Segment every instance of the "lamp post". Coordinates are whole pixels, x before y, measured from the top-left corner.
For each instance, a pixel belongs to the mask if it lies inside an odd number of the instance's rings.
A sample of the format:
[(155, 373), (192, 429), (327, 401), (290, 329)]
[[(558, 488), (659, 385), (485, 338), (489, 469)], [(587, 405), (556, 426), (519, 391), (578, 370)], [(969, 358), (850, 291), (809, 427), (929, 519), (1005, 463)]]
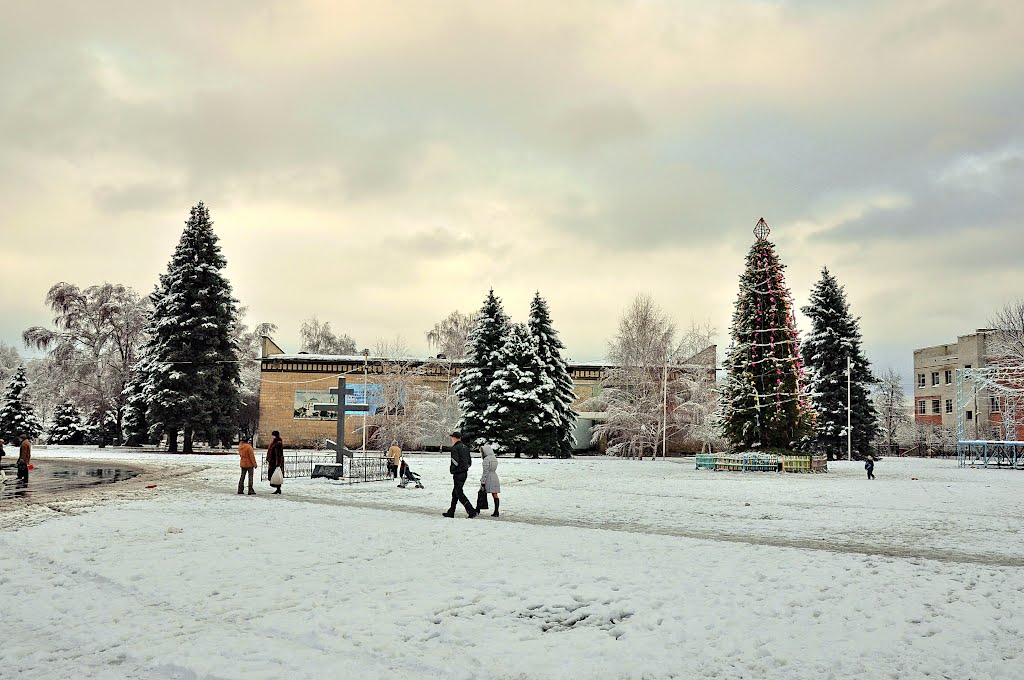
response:
[[(363, 349), (364, 365), (364, 387), (363, 400), (365, 404), (369, 405), (367, 386), (367, 372), (369, 349)], [(363, 413), (362, 436), (362, 451), (364, 458), (366, 454), (367, 433), (367, 408)]]
[(848, 354), (847, 363), (848, 390), (847, 399), (847, 428), (848, 450), (848, 461), (852, 461), (852, 429), (851, 425), (852, 421), (852, 363), (851, 358)]
[(663, 377), (663, 416), (662, 439), (662, 451), (663, 461), (667, 455), (667, 379), (668, 375), (667, 371), (668, 365), (668, 354), (666, 353), (664, 364)]

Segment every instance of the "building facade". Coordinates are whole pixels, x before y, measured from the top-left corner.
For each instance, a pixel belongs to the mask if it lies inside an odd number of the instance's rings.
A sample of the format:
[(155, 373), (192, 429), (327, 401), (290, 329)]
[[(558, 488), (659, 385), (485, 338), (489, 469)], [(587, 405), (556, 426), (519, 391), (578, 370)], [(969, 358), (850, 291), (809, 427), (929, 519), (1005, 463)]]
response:
[[(958, 337), (955, 343), (922, 348), (914, 351), (914, 413), (916, 422), (955, 430), (957, 422), (956, 405), (956, 369), (981, 368), (988, 365), (988, 346), (995, 331), (988, 329), (980, 329), (974, 333)], [(993, 413), (998, 422), (1000, 409), (999, 398), (982, 392), (974, 397), (965, 410), (966, 436), (976, 439), (993, 439)]]
[[(266, 337), (263, 342), (257, 442), (270, 441), (270, 432), (278, 430), (289, 448), (313, 448), (336, 436), (336, 412), (317, 408), (318, 404), (337, 404), (337, 397), (328, 391), (337, 385), (339, 375), (345, 375), (348, 388), (353, 390), (348, 403), (369, 404), (370, 414), (379, 415), (395, 409), (380, 395), (386, 383), (394, 384), (395, 371), (402, 371), (410, 383), (424, 386), (442, 395), (452, 395), (452, 383), (464, 367), (463, 361), (438, 358), (393, 358), (299, 354), (287, 354)], [(576, 435), (576, 450), (590, 449), (593, 426), (602, 418), (601, 412), (585, 412), (579, 407), (588, 400), (599, 395), (607, 367), (597, 363), (570, 363), (568, 367), (576, 398), (574, 408), (579, 412)], [(346, 411), (345, 444), (350, 449), (360, 449), (364, 439), (363, 414)], [(712, 345), (692, 360), (707, 364), (708, 373), (713, 381), (717, 348)], [(440, 435), (436, 441), (425, 442), (429, 446), (449, 445), (449, 441)], [(372, 428), (368, 424), (366, 436), (372, 438)], [(393, 417), (403, 417), (398, 411)]]

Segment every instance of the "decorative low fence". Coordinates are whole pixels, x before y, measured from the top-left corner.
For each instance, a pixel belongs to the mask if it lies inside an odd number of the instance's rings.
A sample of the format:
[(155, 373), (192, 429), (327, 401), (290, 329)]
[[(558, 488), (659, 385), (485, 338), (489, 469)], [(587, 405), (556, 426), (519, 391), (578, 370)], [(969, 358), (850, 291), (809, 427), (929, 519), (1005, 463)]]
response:
[[(335, 459), (335, 453), (304, 454), (284, 454), (284, 478), (306, 478), (310, 477), (314, 466), (319, 463), (333, 463)], [(267, 481), (269, 477), (269, 469), (264, 458), (260, 465), (261, 474), (260, 475), (261, 481)]]
[(827, 457), (822, 455), (777, 454), (750, 452), (744, 453), (722, 453), (700, 454), (696, 455), (696, 469), (701, 470), (755, 472), (791, 472), (795, 473), (814, 472), (827, 472)]
[[(336, 455), (332, 453), (304, 454), (285, 454), (284, 478), (312, 478), (314, 467), (327, 465), (334, 468), (329, 478), (350, 483), (385, 481), (391, 478), (387, 466), (387, 458), (379, 456), (356, 457), (344, 457), (341, 466), (336, 465)], [(262, 481), (268, 481), (268, 468), (264, 460), (260, 465)]]

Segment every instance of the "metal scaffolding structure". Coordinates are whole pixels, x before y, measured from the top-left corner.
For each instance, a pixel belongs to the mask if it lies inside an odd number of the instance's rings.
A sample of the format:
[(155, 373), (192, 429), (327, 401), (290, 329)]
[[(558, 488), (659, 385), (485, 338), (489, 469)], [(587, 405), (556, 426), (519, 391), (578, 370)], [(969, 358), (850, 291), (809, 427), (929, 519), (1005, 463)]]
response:
[[(975, 466), (1024, 469), (1024, 441), (1020, 441), (1021, 418), (1024, 414), (1024, 365), (998, 365), (978, 368), (956, 369), (956, 418), (958, 463), (960, 467)], [(994, 424), (990, 418), (988, 431), (983, 438), (977, 428), (979, 398), (989, 403), (992, 413), (999, 413), (999, 419)], [(974, 436), (969, 438), (967, 430), (967, 409), (973, 405)]]

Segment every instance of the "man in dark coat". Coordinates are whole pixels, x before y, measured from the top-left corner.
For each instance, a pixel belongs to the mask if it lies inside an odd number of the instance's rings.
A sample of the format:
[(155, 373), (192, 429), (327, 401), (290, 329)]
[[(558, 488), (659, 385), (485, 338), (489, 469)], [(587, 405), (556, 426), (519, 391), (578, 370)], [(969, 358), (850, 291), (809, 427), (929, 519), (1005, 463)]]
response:
[[(272, 479), (274, 473), (277, 468), (281, 468), (283, 475), (284, 469), (284, 464), (283, 441), (279, 431), (272, 431), (273, 440), (268, 449), (267, 455), (268, 479)], [(275, 489), (274, 494), (281, 494), (281, 486), (271, 484)]]
[(865, 467), (867, 474), (867, 478), (870, 480), (876, 479), (873, 473), (874, 465), (874, 461), (872, 457), (868, 456), (865, 461)]
[(463, 491), (464, 487), (472, 461), (469, 447), (461, 441), (462, 437), (461, 432), (453, 432), (450, 436), (452, 442), (450, 472), (453, 477), (453, 487), (451, 504), (449, 510), (442, 514), (446, 517), (454, 517), (456, 505), (460, 501), (471, 519), (478, 514)]

